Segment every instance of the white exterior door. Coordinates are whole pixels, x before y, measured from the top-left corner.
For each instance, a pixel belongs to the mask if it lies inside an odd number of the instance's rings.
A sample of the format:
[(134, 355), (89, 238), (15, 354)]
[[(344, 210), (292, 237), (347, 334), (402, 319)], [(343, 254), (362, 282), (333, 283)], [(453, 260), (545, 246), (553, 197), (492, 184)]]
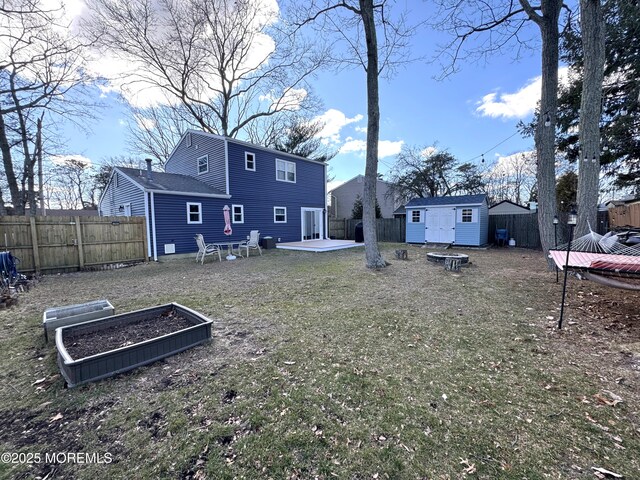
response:
[(306, 208), (301, 208), (302, 226), (302, 241), (322, 239), (323, 225), (323, 213), (322, 209)]
[(456, 210), (450, 207), (445, 207), (441, 208), (428, 208), (425, 212), (425, 241), (428, 243), (453, 243), (455, 240), (455, 232)]

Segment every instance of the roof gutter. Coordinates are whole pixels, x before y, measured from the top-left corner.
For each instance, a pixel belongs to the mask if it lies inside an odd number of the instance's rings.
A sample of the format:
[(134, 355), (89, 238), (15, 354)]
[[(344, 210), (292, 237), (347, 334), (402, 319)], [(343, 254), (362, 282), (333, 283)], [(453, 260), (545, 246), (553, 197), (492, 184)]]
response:
[(163, 194), (172, 195), (183, 195), (200, 197), (213, 198), (230, 199), (232, 195), (222, 194), (210, 194), (189, 192), (169, 191), (160, 190), (154, 189), (145, 189), (146, 192), (151, 193)]

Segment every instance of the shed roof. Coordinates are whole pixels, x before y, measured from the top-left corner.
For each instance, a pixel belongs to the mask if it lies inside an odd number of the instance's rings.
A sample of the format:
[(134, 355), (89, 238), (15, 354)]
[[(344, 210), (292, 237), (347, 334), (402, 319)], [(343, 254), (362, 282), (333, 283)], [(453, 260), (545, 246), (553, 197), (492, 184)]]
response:
[(487, 197), (486, 194), (478, 194), (476, 195), (470, 195), (452, 196), (438, 197), (416, 198), (409, 201), (404, 208), (427, 206), (465, 205), (469, 205), (480, 204), (486, 201)]
[(147, 179), (147, 173), (146, 169), (127, 168), (123, 167), (117, 167), (117, 169), (146, 190), (161, 191), (165, 191), (169, 193), (179, 192), (191, 194), (214, 195), (226, 196), (225, 192), (215, 188), (197, 179), (187, 175), (158, 172), (155, 171), (151, 172), (151, 180)]
[(490, 206), (489, 209), (491, 209), (505, 203), (524, 210), (529, 211), (531, 209), (527, 207), (511, 201), (509, 200), (503, 200), (499, 202)]

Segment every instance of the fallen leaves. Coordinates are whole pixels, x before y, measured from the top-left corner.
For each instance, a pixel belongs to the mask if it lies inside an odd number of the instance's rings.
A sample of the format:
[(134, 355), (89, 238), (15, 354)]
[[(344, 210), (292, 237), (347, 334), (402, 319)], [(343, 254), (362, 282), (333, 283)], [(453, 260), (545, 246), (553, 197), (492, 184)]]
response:
[(606, 405), (615, 407), (617, 404), (624, 402), (622, 398), (616, 394), (608, 390), (604, 390), (600, 393), (597, 393), (592, 396), (599, 402)]

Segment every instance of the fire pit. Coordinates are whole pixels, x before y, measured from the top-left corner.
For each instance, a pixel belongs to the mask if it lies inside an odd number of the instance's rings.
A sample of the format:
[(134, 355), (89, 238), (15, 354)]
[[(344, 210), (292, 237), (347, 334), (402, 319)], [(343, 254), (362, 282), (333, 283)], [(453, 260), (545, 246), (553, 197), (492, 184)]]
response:
[(67, 386), (71, 387), (106, 378), (156, 361), (178, 353), (211, 339), (211, 329), (212, 321), (195, 311), (176, 303), (172, 303), (91, 321), (58, 328), (55, 336), (58, 353), (58, 364)]
[(465, 254), (452, 253), (432, 252), (428, 252), (427, 255), (427, 260), (432, 262), (441, 263), (445, 263), (447, 258), (451, 259), (460, 260), (460, 264), (467, 264), (469, 261), (469, 256)]

